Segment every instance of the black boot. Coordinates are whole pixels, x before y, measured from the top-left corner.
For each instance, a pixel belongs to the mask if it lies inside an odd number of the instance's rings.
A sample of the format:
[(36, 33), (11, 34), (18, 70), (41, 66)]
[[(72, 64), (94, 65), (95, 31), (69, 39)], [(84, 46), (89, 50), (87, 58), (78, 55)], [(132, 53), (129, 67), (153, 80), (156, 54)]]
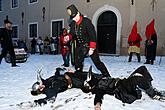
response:
[(0, 55), (0, 65), (2, 61), (2, 57)]
[(143, 64), (150, 64), (150, 61), (149, 60), (145, 60), (147, 61)]
[(133, 55), (132, 51), (129, 56), (129, 58), (128, 62), (131, 62), (132, 58), (132, 53)]
[(141, 61), (140, 54), (136, 53), (138, 61), (139, 63)]
[(154, 60), (151, 60), (150, 64), (151, 63), (152, 66), (154, 64)]

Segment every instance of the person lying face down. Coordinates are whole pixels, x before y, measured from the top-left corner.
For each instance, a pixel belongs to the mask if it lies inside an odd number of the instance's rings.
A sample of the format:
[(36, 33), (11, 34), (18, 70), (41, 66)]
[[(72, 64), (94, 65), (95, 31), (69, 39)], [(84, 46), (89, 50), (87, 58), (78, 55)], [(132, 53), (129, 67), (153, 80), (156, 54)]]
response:
[[(31, 94), (34, 96), (36, 96), (40, 94), (45, 94), (46, 96), (45, 98), (36, 100), (34, 101), (35, 103), (41, 105), (41, 104), (45, 104), (48, 102), (46, 101), (54, 102), (56, 98), (58, 93), (66, 91), (69, 88), (82, 88), (84, 84), (84, 82), (87, 78), (87, 73), (89, 72), (79, 72), (71, 70), (67, 70), (64, 68), (56, 68), (56, 71), (54, 75), (46, 79), (43, 79), (39, 74), (38, 77), (38, 81), (36, 82), (32, 85), (32, 89)], [(96, 76), (101, 77), (100, 75), (96, 75)]]
[(92, 74), (92, 68), (90, 68), (90, 71), (89, 71), (87, 80), (84, 83), (84, 87), (81, 89), (85, 92), (91, 92), (96, 95), (95, 96), (94, 100), (95, 110), (101, 110), (101, 106), (103, 98), (104, 95), (106, 94), (113, 95), (124, 103), (132, 104), (135, 100), (140, 99), (141, 99), (142, 95), (142, 90), (152, 98), (152, 99), (165, 100), (165, 95), (153, 88), (151, 82), (153, 79), (151, 76), (151, 75), (145, 66), (142, 66), (138, 68), (127, 78), (121, 79), (120, 78), (104, 77), (99, 79), (95, 77)]

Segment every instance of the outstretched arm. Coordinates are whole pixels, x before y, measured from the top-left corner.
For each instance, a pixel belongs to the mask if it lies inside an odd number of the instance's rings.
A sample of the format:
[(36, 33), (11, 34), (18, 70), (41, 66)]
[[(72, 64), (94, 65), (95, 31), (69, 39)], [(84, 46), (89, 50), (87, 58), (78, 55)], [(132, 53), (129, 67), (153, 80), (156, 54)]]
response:
[(94, 100), (95, 110), (101, 110), (101, 106), (104, 94), (105, 94), (104, 91), (105, 90), (98, 89), (97, 91), (96, 89), (96, 94)]
[(42, 105), (47, 104), (48, 101), (52, 103), (56, 101), (55, 100), (57, 96), (58, 93), (54, 90), (53, 89), (49, 89), (45, 91), (46, 97), (41, 99), (35, 100), (33, 101), (37, 104)]

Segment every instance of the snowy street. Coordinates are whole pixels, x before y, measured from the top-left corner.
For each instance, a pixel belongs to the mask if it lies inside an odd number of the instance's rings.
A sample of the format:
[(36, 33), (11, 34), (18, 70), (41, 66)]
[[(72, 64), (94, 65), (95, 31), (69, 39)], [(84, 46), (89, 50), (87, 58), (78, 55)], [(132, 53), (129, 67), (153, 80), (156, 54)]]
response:
[[(32, 96), (30, 93), (32, 84), (37, 81), (37, 70), (42, 69), (43, 78), (47, 78), (53, 75), (55, 71), (56, 67), (58, 67), (63, 64), (61, 55), (31, 55), (25, 63), (17, 63), (18, 67), (11, 68), (11, 64), (5, 63), (4, 58), (0, 66), (0, 109), (3, 110), (94, 110), (94, 107), (93, 103), (94, 99), (94, 95), (90, 94), (84, 94), (81, 90), (77, 89), (71, 89), (59, 94), (56, 99), (56, 102), (52, 104), (50, 103), (41, 107), (40, 106), (32, 108), (27, 107), (21, 108), (17, 106), (18, 103), (32, 101), (41, 98), (45, 97), (44, 95), (38, 96)], [(123, 105), (121, 101), (116, 99), (114, 96), (106, 95), (105, 94), (102, 106), (102, 110), (165, 110), (165, 102), (162, 102), (155, 100), (150, 99), (143, 91), (142, 99), (136, 101), (132, 104), (127, 104)], [(136, 56), (133, 56), (132, 62), (128, 62), (128, 56), (121, 56), (117, 57), (113, 56), (100, 56), (102, 62), (104, 62), (110, 73), (112, 77), (127, 77), (134, 70), (140, 66), (145, 62), (145, 58), (143, 55), (141, 63), (137, 62)], [(160, 66), (159, 64), (160, 58), (158, 55), (154, 65), (145, 65), (148, 69), (154, 79), (152, 83), (154, 87), (160, 90), (165, 90), (165, 57), (163, 57)], [(91, 61), (88, 57), (85, 62), (84, 70), (88, 70), (89, 66), (92, 65)], [(93, 71), (98, 72), (95, 67), (93, 66)]]

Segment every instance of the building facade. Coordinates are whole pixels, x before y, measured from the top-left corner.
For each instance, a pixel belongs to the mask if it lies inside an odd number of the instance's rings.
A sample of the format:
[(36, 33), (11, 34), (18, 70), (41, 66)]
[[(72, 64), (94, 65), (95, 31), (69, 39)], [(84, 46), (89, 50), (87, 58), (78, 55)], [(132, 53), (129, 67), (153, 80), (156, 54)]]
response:
[(158, 35), (158, 42), (157, 55), (165, 55), (165, 50), (163, 46), (165, 45), (165, 24), (164, 20), (165, 16), (165, 1), (163, 0), (104, 0), (0, 0), (0, 27), (3, 27), (3, 20), (7, 18), (13, 22), (13, 39), (24, 39), (27, 43), (30, 48), (30, 42), (33, 37), (38, 38), (40, 35), (43, 39), (47, 36), (54, 37), (58, 36), (59, 37), (61, 29), (64, 27), (68, 28), (68, 24), (69, 18), (66, 11), (66, 7), (71, 4), (75, 4), (83, 15), (89, 17), (92, 21), (95, 27), (97, 34), (97, 39), (99, 51), (100, 53), (109, 54), (128, 55), (127, 51), (128, 47), (127, 40), (130, 33), (133, 25), (135, 21), (137, 21), (138, 31), (142, 37), (143, 40), (141, 44), (141, 53), (144, 54), (145, 30), (147, 24), (154, 18), (155, 20), (155, 28)]

